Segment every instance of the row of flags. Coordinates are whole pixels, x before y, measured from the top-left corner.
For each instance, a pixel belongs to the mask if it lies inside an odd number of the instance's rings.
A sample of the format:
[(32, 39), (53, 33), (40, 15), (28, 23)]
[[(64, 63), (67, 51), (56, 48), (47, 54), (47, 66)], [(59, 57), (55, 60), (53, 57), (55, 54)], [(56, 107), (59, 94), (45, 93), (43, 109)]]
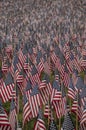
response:
[[(58, 119), (64, 117), (63, 130), (69, 129), (74, 130), (74, 126), (72, 125), (71, 127), (71, 119), (68, 119), (68, 121), (66, 121), (69, 116), (69, 112), (75, 113), (77, 119), (80, 124), (81, 130), (85, 130), (86, 126), (86, 85), (80, 75), (83, 70), (84, 74), (86, 68), (85, 64), (81, 64), (81, 61), (86, 62), (82, 60), (84, 55), (86, 57), (85, 49), (86, 48), (82, 49), (82, 53), (81, 58), (79, 58), (78, 51), (78, 46), (75, 48), (71, 48), (69, 44), (70, 43), (65, 43), (64, 47), (60, 46), (60, 43), (56, 43), (54, 42), (51, 46), (45, 45), (47, 44), (37, 45), (32, 45), (32, 46), (26, 43), (27, 44), (20, 44), (23, 46), (15, 45), (14, 49), (12, 45), (7, 45), (7, 46), (4, 50), (4, 55), (1, 51), (1, 55), (4, 57), (2, 58), (1, 56), (1, 61), (0, 80), (0, 97), (2, 101), (3, 104), (7, 102), (10, 102), (11, 106), (10, 113), (11, 114), (7, 115), (3, 108), (3, 110), (4, 115), (8, 123), (7, 125), (3, 119), (1, 122), (1, 129), (12, 129), (12, 130), (16, 129), (17, 119), (17, 115), (19, 112), (19, 96), (20, 92), (23, 98), (23, 123), (22, 121), (23, 127), (28, 122), (34, 118), (38, 117), (37, 122), (35, 125), (34, 129), (41, 130), (41, 129), (45, 130), (46, 126), (39, 113), (39, 108), (41, 108), (47, 104), (49, 100), (52, 107), (53, 111), (55, 111), (56, 117)], [(52, 120), (51, 124), (49, 129), (57, 129), (56, 126)], [(67, 113), (67, 110), (68, 100), (69, 101), (72, 102)], [(46, 116), (51, 120), (50, 114)], [(4, 107), (1, 104), (1, 109)], [(1, 111), (1, 118), (2, 116), (2, 109)]]

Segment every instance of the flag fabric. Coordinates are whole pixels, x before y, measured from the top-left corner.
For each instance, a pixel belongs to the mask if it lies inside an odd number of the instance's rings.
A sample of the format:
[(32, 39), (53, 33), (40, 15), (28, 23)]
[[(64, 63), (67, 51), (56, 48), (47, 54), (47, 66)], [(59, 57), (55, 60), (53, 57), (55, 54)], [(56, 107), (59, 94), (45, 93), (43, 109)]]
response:
[(75, 89), (73, 83), (72, 78), (70, 78), (70, 82), (68, 90), (68, 97), (69, 97), (74, 100), (76, 94), (75, 93)]
[(53, 83), (53, 88), (51, 96), (51, 102), (54, 107), (56, 114), (57, 118), (60, 118), (62, 116), (61, 109), (61, 102), (60, 104), (62, 96), (61, 91), (61, 89), (57, 81), (55, 80)]
[(22, 94), (23, 94), (24, 88), (24, 83), (23, 85), (24, 81), (24, 71), (22, 69), (20, 73), (19, 71), (16, 81), (16, 85), (17, 84)]
[(8, 68), (7, 61), (3, 62), (2, 63), (2, 70), (5, 75), (8, 71)]
[(47, 130), (58, 130), (55, 122), (53, 118), (50, 122), (49, 127), (49, 129)]
[(40, 84), (40, 78), (37, 70), (35, 66), (36, 65), (33, 65), (30, 75), (30, 79), (33, 86), (37, 83)]
[(76, 114), (79, 120), (80, 120), (82, 115), (81, 104), (81, 98), (79, 94), (77, 95), (76, 96), (73, 102), (72, 106), (71, 111)]
[(42, 80), (42, 81), (39, 86), (40, 93), (40, 97), (42, 102), (43, 105), (44, 103), (44, 106), (49, 99), (49, 94), (47, 88), (46, 80)]
[(50, 74), (51, 73), (49, 64), (48, 64), (46, 55), (45, 54), (43, 58), (44, 60), (43, 64), (44, 62), (44, 72), (48, 74), (49, 76)]
[(83, 105), (84, 107), (86, 100), (85, 102), (86, 94), (86, 84), (85, 86), (82, 90), (80, 94), (81, 98), (81, 105), (83, 109)]
[(36, 84), (33, 88), (30, 94), (29, 101), (32, 113), (33, 118), (36, 117), (37, 117), (39, 109), (40, 104), (41, 106), (40, 97), (40, 93), (38, 88), (38, 84), (36, 82)]
[(49, 76), (46, 74), (45, 74), (41, 83), (39, 86), (40, 93), (40, 97), (43, 105), (44, 104), (45, 105), (49, 99), (50, 96), (52, 91), (52, 87), (49, 80)]
[(66, 107), (67, 101), (66, 96), (65, 87), (62, 83), (61, 86), (61, 90), (62, 94), (61, 103), (60, 102), (61, 106), (60, 110), (61, 108), (61, 115), (64, 116), (66, 112)]
[(27, 91), (25, 91), (27, 99), (29, 100), (30, 94), (32, 90), (32, 85), (30, 79), (28, 79), (25, 89)]
[(40, 60), (37, 66), (38, 73), (41, 74), (44, 69), (44, 65), (41, 59)]
[(49, 97), (51, 95), (52, 91), (52, 84), (51, 86), (49, 75), (45, 74), (43, 78), (43, 80), (47, 81), (46, 82), (46, 86), (47, 96)]
[(78, 75), (76, 86), (75, 87), (76, 93), (80, 92), (84, 86), (84, 83), (81, 77), (79, 76)]
[(16, 97), (16, 93), (14, 89), (15, 85), (14, 87), (14, 83), (12, 77), (10, 73), (9, 72), (6, 78), (4, 83), (3, 81), (3, 84), (1, 88), (1, 93), (0, 94), (3, 101), (3, 102), (7, 102), (7, 101), (11, 100), (11, 99)]
[(26, 122), (31, 120), (32, 118), (32, 114), (30, 104), (28, 100), (27, 99), (26, 94), (24, 94), (23, 99), (23, 126), (24, 126)]
[(13, 61), (11, 68), (13, 77), (14, 77), (14, 81), (16, 84), (16, 80), (21, 69), (22, 68), (20, 64), (19, 65), (18, 57), (19, 56), (15, 55)]
[(26, 62), (25, 60), (24, 65), (23, 67), (25, 72), (28, 71), (29, 64), (28, 61), (28, 55), (26, 58)]
[(44, 116), (50, 120), (51, 118), (51, 109), (49, 103), (47, 103), (46, 105), (45, 103), (44, 115)]
[(80, 65), (84, 71), (86, 68), (86, 55), (82, 57), (81, 58), (79, 62), (80, 62)]
[(62, 125), (63, 130), (75, 130), (71, 117), (69, 113), (66, 113), (65, 117), (64, 118), (63, 127)]
[(23, 67), (26, 59), (26, 55), (24, 55), (21, 49), (20, 49), (18, 53), (18, 58), (21, 65)]
[(0, 130), (12, 130), (9, 122), (8, 117), (5, 111), (4, 110), (3, 106), (2, 105), (1, 100), (0, 102)]
[(64, 86), (65, 85), (68, 89), (69, 85), (70, 77), (69, 72), (66, 66), (65, 65), (64, 74), (64, 75), (62, 79), (63, 79)]
[(85, 103), (83, 110), (81, 118), (80, 124), (85, 124), (86, 126), (86, 105)]
[(17, 113), (16, 112), (16, 108), (15, 104), (14, 99), (12, 99), (11, 104), (9, 117), (9, 120), (12, 130), (15, 130), (16, 128), (16, 120), (17, 122), (16, 117)]
[(54, 80), (53, 85), (53, 87), (51, 97), (51, 102), (56, 99), (56, 100), (60, 100), (61, 98), (61, 89), (58, 81)]
[(43, 119), (43, 114), (40, 108), (37, 119), (37, 121), (34, 127), (34, 130), (46, 130), (45, 123)]

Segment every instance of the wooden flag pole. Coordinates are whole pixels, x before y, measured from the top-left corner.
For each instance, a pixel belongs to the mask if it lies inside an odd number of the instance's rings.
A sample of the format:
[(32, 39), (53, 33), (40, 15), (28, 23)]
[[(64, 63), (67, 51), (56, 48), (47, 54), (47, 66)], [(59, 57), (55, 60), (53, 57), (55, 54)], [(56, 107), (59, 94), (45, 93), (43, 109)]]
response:
[[(49, 117), (50, 119), (49, 115), (50, 113), (49, 112), (49, 108), (48, 110), (48, 127), (50, 122), (50, 121)], [(48, 102), (48, 108), (50, 104), (50, 103), (49, 99)], [(50, 97), (49, 98), (50, 100)]]
[[(77, 108), (76, 119), (76, 130), (78, 130), (78, 117), (77, 112), (78, 114), (78, 108)], [(77, 105), (78, 107), (78, 93), (77, 95)]]
[(61, 118), (59, 118), (59, 130), (61, 130)]
[(72, 105), (71, 98), (69, 104), (70, 102), (70, 113), (71, 111), (71, 103)]
[[(59, 119), (59, 130), (61, 130), (61, 116)], [(61, 92), (62, 94), (62, 79), (60, 77), (60, 82)], [(63, 102), (60, 102), (60, 113), (61, 111), (61, 103)]]

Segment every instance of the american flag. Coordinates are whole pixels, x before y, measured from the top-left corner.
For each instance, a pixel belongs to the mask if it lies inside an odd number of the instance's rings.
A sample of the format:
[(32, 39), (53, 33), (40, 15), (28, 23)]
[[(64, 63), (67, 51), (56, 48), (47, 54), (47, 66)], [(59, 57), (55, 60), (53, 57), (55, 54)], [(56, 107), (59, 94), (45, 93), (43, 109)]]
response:
[(11, 104), (9, 117), (9, 120), (12, 130), (15, 130), (16, 128), (16, 116), (17, 112), (16, 114), (16, 108), (15, 104), (14, 99), (12, 99)]
[(41, 73), (44, 69), (44, 65), (42, 61), (42, 60), (37, 58), (37, 62), (36, 60), (37, 64), (37, 69), (39, 74), (41, 74)]
[(79, 94), (77, 94), (73, 102), (72, 106), (71, 111), (76, 114), (79, 120), (80, 120), (81, 116), (82, 116), (81, 103), (81, 98)]
[(3, 86), (1, 88), (1, 97), (3, 101), (3, 102), (7, 102), (7, 101), (11, 100), (11, 99), (16, 97), (16, 93), (14, 89), (14, 83), (12, 77), (10, 73), (9, 72), (6, 78), (4, 83), (3, 81)]
[(82, 55), (85, 56), (86, 56), (86, 49), (82, 49)]
[(60, 100), (61, 98), (61, 89), (58, 82), (55, 80), (53, 83), (53, 87), (51, 97), (51, 102), (54, 100)]
[(65, 59), (68, 60), (69, 60), (70, 54), (70, 49), (68, 44), (66, 42), (65, 47)]
[(77, 81), (77, 82), (75, 87), (76, 93), (80, 92), (84, 86), (84, 83), (81, 77), (79, 75)]
[(19, 89), (17, 85), (16, 86), (16, 95), (15, 104), (17, 113), (19, 113)]
[(43, 114), (41, 109), (40, 109), (38, 114), (37, 121), (34, 127), (34, 130), (46, 130), (45, 123), (43, 119)]
[(53, 52), (51, 55), (51, 59), (54, 64), (56, 64), (57, 60), (57, 57), (55, 53)]
[(48, 93), (48, 97), (51, 95), (52, 91), (52, 84), (51, 86), (49, 75), (45, 74), (43, 78), (43, 80), (46, 80), (46, 89)]
[(61, 89), (57, 81), (54, 81), (53, 84), (53, 88), (51, 96), (51, 100), (52, 104), (53, 105), (56, 112), (57, 118), (61, 117), (61, 108), (60, 110), (61, 106), (61, 102), (60, 104), (62, 96), (61, 91)]
[(70, 77), (69, 72), (66, 66), (65, 66), (64, 71), (63, 82), (64, 84), (68, 89), (69, 85)]
[(47, 88), (46, 80), (42, 80), (39, 86), (40, 93), (40, 97), (43, 105), (44, 104), (47, 102), (47, 101), (49, 97), (49, 94)]
[(1, 101), (0, 102), (0, 130), (12, 130), (9, 122), (8, 117), (6, 113), (3, 108)]
[(47, 103), (46, 102), (44, 111), (44, 115), (47, 119), (48, 117), (50, 121), (51, 117), (51, 110), (50, 105), (51, 104)]
[(16, 83), (16, 80), (20, 71), (22, 68), (20, 64), (19, 65), (18, 57), (19, 56), (15, 55), (13, 60), (12, 67), (12, 74), (14, 74), (13, 77), (14, 75), (14, 80)]
[(70, 82), (68, 90), (68, 97), (69, 97), (74, 100), (75, 96), (75, 89), (73, 83), (72, 78), (70, 78)]
[(58, 130), (57, 127), (56, 123), (55, 123), (54, 119), (51, 119), (49, 126), (49, 129), (47, 130)]
[(63, 130), (75, 130), (73, 123), (73, 122), (69, 113), (66, 113), (65, 117), (64, 118), (63, 127), (62, 125)]
[(30, 94), (32, 90), (32, 85), (30, 79), (28, 79), (25, 90), (26, 90), (26, 96), (28, 100), (30, 95)]
[(84, 106), (86, 101), (85, 102), (86, 94), (86, 85), (82, 90), (81, 94), (80, 92), (81, 100), (82, 106), (81, 104), (82, 108)]
[(32, 114), (30, 105), (28, 100), (27, 99), (26, 94), (24, 94), (23, 99), (23, 127), (26, 122), (31, 120), (32, 118)]
[(86, 105), (85, 103), (83, 110), (81, 118), (81, 120), (80, 124), (84, 124), (85, 123), (86, 125)]
[(33, 86), (36, 84), (36, 81), (39, 85), (41, 81), (40, 80), (38, 72), (34, 64), (33, 67), (31, 71), (30, 79)]
[(72, 54), (75, 52), (71, 52), (70, 59), (71, 63), (70, 61), (70, 67), (72, 64), (72, 68), (74, 66), (78, 71), (79, 73), (81, 70), (81, 68), (76, 57), (76, 55)]
[(80, 65), (83, 69), (84, 71), (86, 68), (86, 55), (84, 56), (80, 59)]
[(74, 88), (77, 82), (78, 77), (78, 73), (77, 69), (74, 69), (72, 75), (72, 79), (74, 86)]
[(4, 49), (6, 49), (6, 53), (11, 53), (13, 49), (12, 45), (11, 44), (7, 45), (8, 46)]
[(23, 68), (26, 58), (26, 55), (24, 55), (21, 49), (20, 49), (18, 53), (18, 56), (19, 62)]
[(3, 62), (2, 63), (2, 70), (4, 74), (6, 74), (8, 70), (8, 66), (7, 61)]
[(23, 95), (24, 85), (23, 87), (24, 77), (24, 71), (22, 69), (20, 73), (19, 71), (19, 73), (16, 80), (17, 85), (18, 85), (21, 92)]
[(55, 79), (59, 84), (59, 73), (57, 69), (55, 69)]
[(62, 96), (60, 104), (61, 104), (61, 109), (60, 107), (61, 111), (62, 117), (66, 112), (66, 106), (67, 102), (66, 95), (65, 88), (63, 84), (61, 84), (61, 88)]
[(29, 100), (32, 113), (33, 118), (36, 117), (37, 117), (39, 109), (39, 107), (41, 104), (40, 99), (40, 95), (37, 83), (36, 84), (33, 88), (30, 94)]
[(19, 61), (18, 56), (19, 55), (15, 54), (13, 62), (14, 68), (15, 70), (15, 66), (17, 68), (19, 72), (21, 71), (22, 67), (22, 66)]
[(43, 57), (44, 60), (43, 64), (44, 62), (44, 72), (48, 74), (49, 76), (51, 72), (49, 64), (48, 64), (46, 55), (45, 53)]
[(24, 65), (23, 67), (25, 72), (28, 71), (29, 63), (28, 64), (29, 59), (28, 61), (28, 55), (26, 58), (26, 62), (25, 60)]

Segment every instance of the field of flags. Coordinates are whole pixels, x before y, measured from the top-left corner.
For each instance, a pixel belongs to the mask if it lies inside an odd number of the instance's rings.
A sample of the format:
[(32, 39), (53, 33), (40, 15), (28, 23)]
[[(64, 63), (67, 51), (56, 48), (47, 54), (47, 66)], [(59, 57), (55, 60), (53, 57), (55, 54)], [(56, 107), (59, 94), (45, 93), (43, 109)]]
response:
[[(85, 74), (86, 64), (84, 64), (86, 61), (82, 58), (86, 57), (86, 54), (85, 45), (83, 49), (82, 47), (81, 58), (79, 58), (72, 48), (71, 50), (69, 43), (65, 43), (64, 47), (60, 49), (59, 43), (55, 41), (54, 41), (52, 45), (50, 47), (45, 44), (41, 45), (31, 46), (31, 47), (27, 44), (23, 44), (18, 48), (20, 49), (16, 49), (17, 45), (14, 49), (12, 45), (8, 45), (4, 48), (4, 52), (5, 56), (3, 58), (1, 53), (1, 57), (0, 78), (0, 126), (2, 130), (5, 129), (15, 130), (18, 124), (18, 116), (21, 112), (22, 121), (21, 119), (22, 127), (24, 130), (26, 125), (28, 122), (28, 129), (29, 127), (29, 122), (34, 119), (35, 119), (34, 126), (34, 130), (39, 129), (43, 129), (43, 130), (47, 129), (46, 126), (49, 127), (49, 130), (54, 129), (59, 129), (63, 128), (63, 130), (72, 129), (72, 130), (76, 129), (77, 130), (80, 128), (81, 130), (85, 130), (86, 128), (86, 93)], [(5, 103), (9, 103), (10, 107), (8, 108), (10, 108), (8, 112), (6, 110), (6, 106), (5, 108), (3, 107)], [(71, 118), (72, 116), (73, 115), (74, 115), (75, 121)], [(20, 100), (23, 100), (21, 101), (22, 105), (20, 104)], [(46, 124), (45, 125), (45, 120), (47, 120)], [(19, 111), (21, 110), (22, 112)]]
[(52, 0), (16, 0), (4, 0), (0, 2), (0, 130), (86, 130), (86, 35), (85, 12), (85, 7), (86, 3), (81, 0), (75, 1), (77, 0)]

